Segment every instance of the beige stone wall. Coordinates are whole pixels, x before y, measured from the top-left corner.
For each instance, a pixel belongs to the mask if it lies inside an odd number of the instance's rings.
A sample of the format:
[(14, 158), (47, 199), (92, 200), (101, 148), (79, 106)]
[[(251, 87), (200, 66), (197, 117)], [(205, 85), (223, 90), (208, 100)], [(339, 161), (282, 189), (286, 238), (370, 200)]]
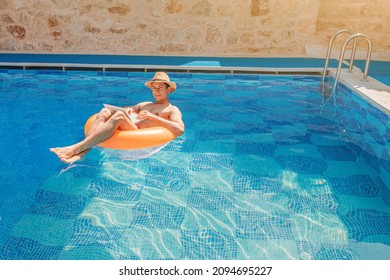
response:
[[(316, 37), (317, 43), (326, 44), (331, 34), (338, 30), (346, 28), (356, 32), (364, 33), (369, 37), (373, 46), (374, 58), (382, 60), (390, 60), (390, 0), (321, 0), (316, 25)], [(363, 40), (358, 47), (365, 56), (367, 48)], [(343, 43), (347, 36), (340, 36), (339, 40), (335, 41), (335, 45), (339, 45)]]
[(374, 50), (374, 58), (390, 60), (390, 5), (386, 4), (386, 0), (216, 0), (42, 0), (0, 0), (0, 52), (52, 53), (78, 53), (152, 55), (230, 56), (261, 57), (277, 56), (282, 57), (299, 57), (304, 56), (323, 57), (330, 37), (333, 33), (342, 28), (350, 28), (357, 32), (364, 32), (372, 39)]

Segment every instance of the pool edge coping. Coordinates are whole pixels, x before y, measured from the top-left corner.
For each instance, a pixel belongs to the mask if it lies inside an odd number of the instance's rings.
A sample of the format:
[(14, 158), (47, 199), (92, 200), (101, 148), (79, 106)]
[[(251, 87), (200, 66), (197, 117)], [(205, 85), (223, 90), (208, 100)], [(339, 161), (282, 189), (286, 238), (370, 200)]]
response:
[[(348, 69), (342, 69), (340, 77), (340, 82), (349, 88), (361, 97), (374, 106), (378, 108), (383, 111), (390, 117), (390, 87), (373, 78), (368, 75), (367, 80), (363, 80), (363, 74), (361, 70), (354, 68), (354, 72), (349, 72)], [(330, 69), (330, 75), (335, 76), (335, 69)]]
[(0, 62), (0, 67), (10, 67), (19, 68), (24, 70), (35, 69), (43, 69), (48, 68), (62, 70), (64, 71), (71, 70), (85, 69), (105, 71), (136, 71), (147, 72), (159, 70), (164, 71), (179, 71), (191, 73), (197, 72), (224, 73), (268, 73), (272, 74), (297, 73), (313, 73), (318, 74), (322, 73), (323, 68), (319, 67), (251, 67), (229, 66), (206, 66), (178, 65), (160, 65), (138, 64), (106, 64), (62, 63), (57, 63), (13, 62)]

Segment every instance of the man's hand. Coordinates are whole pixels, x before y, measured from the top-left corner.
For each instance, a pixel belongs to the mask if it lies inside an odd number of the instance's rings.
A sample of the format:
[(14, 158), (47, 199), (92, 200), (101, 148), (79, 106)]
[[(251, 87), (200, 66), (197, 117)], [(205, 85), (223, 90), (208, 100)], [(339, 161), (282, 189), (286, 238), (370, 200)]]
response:
[(153, 114), (146, 110), (143, 110), (138, 113), (138, 118), (142, 121), (148, 119), (149, 119), (154, 116)]
[(131, 107), (125, 107), (125, 109), (130, 116), (131, 113), (135, 113), (135, 110)]

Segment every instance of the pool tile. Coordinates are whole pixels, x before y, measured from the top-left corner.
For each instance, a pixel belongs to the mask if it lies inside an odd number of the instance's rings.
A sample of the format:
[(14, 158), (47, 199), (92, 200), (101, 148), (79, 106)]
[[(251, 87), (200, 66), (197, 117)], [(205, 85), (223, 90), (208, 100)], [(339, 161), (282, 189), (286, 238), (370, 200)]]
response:
[[(361, 145), (360, 147), (360, 143), (348, 142), (346, 144), (348, 148), (352, 150), (357, 156), (361, 155), (364, 151), (362, 147)], [(340, 144), (338, 144), (338, 146), (343, 146)]]
[(321, 116), (315, 116), (313, 117), (309, 117), (306, 121), (306, 123), (311, 124), (324, 125), (328, 125), (332, 127), (337, 125), (337, 124), (334, 120), (327, 118), (329, 117)]
[(240, 239), (239, 242), (239, 246), (237, 256), (237, 260), (295, 260), (299, 259), (299, 256), (297, 248), (296, 242), (292, 240), (280, 239), (266, 240), (262, 240)]
[(114, 252), (115, 255), (121, 256), (121, 259), (128, 260), (176, 260), (181, 258), (182, 247), (180, 241), (181, 237), (180, 230), (164, 229), (141, 228), (136, 226), (126, 228), (121, 238), (117, 241), (118, 246)]
[[(349, 233), (350, 238), (357, 241), (363, 241), (368, 240), (371, 236), (375, 235), (390, 236), (390, 214), (382, 212), (372, 209), (357, 209), (359, 210), (354, 210), (344, 215), (339, 216), (343, 221)], [(390, 239), (386, 238), (383, 242), (388, 245), (390, 245)]]
[(186, 153), (193, 152), (196, 141), (195, 141), (191, 139), (183, 139), (185, 140), (180, 139), (176, 139), (168, 144), (168, 145), (163, 149), (167, 151), (180, 152)]
[(88, 159), (88, 164), (77, 164), (72, 166), (68, 166), (67, 173), (71, 174), (76, 178), (95, 178), (99, 173), (101, 164), (97, 161), (92, 160)]
[(45, 70), (36, 70), (36, 73), (39, 75), (66, 75), (67, 72), (66, 72), (62, 70), (49, 70), (43, 69)]
[(223, 140), (219, 140), (215, 141), (216, 140), (197, 141), (194, 147), (194, 151), (195, 149), (197, 153), (204, 153), (225, 154), (234, 154), (236, 149), (236, 144), (234, 139), (228, 137)]
[(110, 77), (128, 77), (128, 73), (130, 72), (126, 72), (110, 71), (105, 71), (103, 72), (98, 72), (102, 75)]
[(195, 189), (191, 189), (188, 195), (188, 206), (196, 209), (219, 210), (223, 210), (228, 211), (234, 209), (234, 193), (224, 192), (220, 192), (212, 191), (204, 189), (197, 188)]
[(121, 227), (124, 228), (128, 226), (132, 219), (132, 207), (139, 201), (122, 201), (97, 198), (93, 198), (88, 205), (78, 217), (80, 219), (92, 219), (95, 224), (109, 228)]
[(148, 172), (146, 176), (145, 183), (146, 186), (154, 188), (163, 189), (171, 191), (180, 191), (189, 188), (190, 183), (189, 178), (189, 174), (186, 170), (182, 168), (169, 166), (165, 166), (149, 165)]
[(307, 128), (310, 133), (317, 134), (330, 134), (337, 133), (338, 129), (337, 124), (333, 121), (327, 118), (320, 116), (316, 116), (318, 117), (311, 117), (306, 120)]
[(367, 115), (367, 109), (366, 105), (365, 107), (361, 105), (360, 104), (359, 100), (354, 100), (353, 98), (350, 102), (350, 108), (356, 110), (361, 117), (363, 117), (363, 119), (365, 119)]
[(221, 206), (221, 209), (204, 209), (189, 207), (185, 207), (185, 218), (181, 226), (181, 230), (196, 231), (202, 229), (211, 229), (220, 233), (230, 235), (232, 230), (235, 226), (235, 224), (233, 220), (234, 210), (224, 210)]
[(371, 124), (367, 123), (366, 124), (364, 127), (364, 130), (365, 128), (367, 134), (372, 137), (373, 140), (380, 145), (384, 146), (386, 142), (385, 139), (382, 134), (377, 127)]
[(131, 226), (134, 226), (146, 228), (175, 229), (180, 229), (181, 225), (184, 220), (184, 208), (167, 204), (163, 204), (146, 202), (140, 202), (135, 205), (132, 210), (133, 214), (133, 219), (131, 222)]
[[(384, 180), (381, 179), (383, 178), (378, 178), (376, 181), (376, 182), (380, 187), (381, 185), (382, 193), (381, 197), (385, 204), (389, 207), (390, 207), (390, 188), (389, 188), (385, 185)], [(387, 181), (388, 181), (390, 177), (390, 173), (388, 173), (386, 174)], [(385, 176), (385, 175), (381, 175), (384, 176)]]
[(300, 173), (307, 174), (321, 174), (328, 168), (328, 164), (324, 160), (317, 158), (313, 158), (305, 156), (291, 155), (286, 156), (276, 156), (275, 158), (278, 163), (285, 169)]
[(282, 191), (282, 187), (283, 183), (281, 177), (274, 177), (256, 174), (255, 173), (242, 171), (243, 172), (236, 172), (233, 179), (233, 183), (234, 191), (240, 193), (248, 193), (252, 192), (265, 193), (279, 193)]
[(324, 146), (327, 145), (342, 145), (346, 143), (337, 135), (335, 134), (311, 134), (311, 140), (313, 145), (320, 145)]
[(301, 133), (297, 132), (293, 133), (289, 132), (277, 132), (272, 135), (277, 145), (286, 145), (307, 144), (311, 144), (311, 134), (307, 133)]
[(387, 125), (387, 122), (389, 118), (385, 113), (379, 110), (370, 104), (368, 104), (367, 111), (376, 119), (382, 124), (385, 125)]
[(346, 132), (347, 130), (355, 135), (359, 135), (363, 136), (365, 132), (365, 130), (364, 126), (361, 122), (356, 119), (356, 116), (351, 116), (351, 118), (344, 120), (342, 124), (340, 124), (341, 131), (342, 131)]
[(387, 142), (387, 144), (390, 144), (390, 127), (387, 127), (385, 132), (384, 137)]
[(357, 155), (350, 149), (345, 145), (341, 146), (317, 146), (317, 149), (326, 160), (347, 161), (356, 161), (357, 157)]
[(377, 186), (377, 185), (371, 177), (367, 175), (355, 175), (351, 176), (342, 178), (329, 178), (328, 180), (332, 187), (332, 189), (335, 193), (340, 194), (357, 196), (372, 197), (378, 197), (381, 193), (381, 188)]
[[(230, 96), (226, 98), (226, 102), (231, 104), (235, 104), (239, 103), (240, 104), (249, 110), (253, 116), (258, 115), (258, 114), (255, 110), (251, 110), (252, 108), (255, 109), (258, 102), (258, 99), (255, 93), (251, 94), (253, 95), (243, 93), (245, 94), (237, 94), (232, 97)], [(235, 107), (233, 107), (230, 113), (233, 121), (238, 123), (245, 122), (247, 121), (246, 114), (249, 112)], [(262, 120), (258, 118), (258, 119), (252, 121), (256, 121), (258, 122)]]
[(86, 197), (53, 192), (45, 190), (38, 190), (36, 194), (34, 203), (33, 203), (28, 211), (29, 214), (42, 215), (47, 215), (65, 219), (69, 219), (76, 218), (82, 211), (86, 207), (88, 200)]
[(92, 182), (88, 187), (87, 191), (89, 198), (98, 198), (111, 200), (116, 201), (138, 201), (140, 198), (142, 190), (142, 186), (138, 186), (136, 183), (134, 186), (121, 183), (112, 180), (101, 178), (102, 179), (97, 179)]
[(267, 176), (275, 176), (275, 177), (279, 176), (281, 167), (279, 163), (275, 159), (274, 157), (260, 157), (253, 155), (235, 155), (233, 163), (233, 171), (238, 172), (249, 172)]
[(317, 76), (294, 76), (293, 79), (293, 81), (301, 81), (305, 82), (305, 86), (306, 84), (307, 83), (315, 83), (315, 84), (319, 82), (321, 78)]
[(299, 254), (301, 260), (355, 260), (359, 259), (357, 253), (352, 250), (346, 243), (342, 244), (343, 243), (318, 243), (303, 241), (297, 242), (298, 246)]
[(214, 112), (207, 112), (203, 111), (202, 114), (202, 116), (203, 118), (209, 120), (207, 121), (212, 121), (217, 123), (221, 122), (222, 124), (231, 121), (231, 115), (229, 114), (224, 114), (226, 115), (221, 114), (217, 114)]
[(334, 125), (324, 124), (307, 124), (307, 128), (310, 133), (315, 134), (336, 134), (337, 136), (337, 129)]
[(274, 156), (275, 151), (277, 147), (277, 145), (271, 144), (258, 143), (249, 141), (237, 141), (236, 144), (236, 153), (239, 154), (251, 154), (261, 156), (271, 157)]
[(270, 133), (271, 131), (271, 126), (267, 124), (255, 124), (243, 122), (236, 122), (235, 124), (235, 128), (233, 131), (233, 133), (245, 134), (255, 134), (253, 133), (259, 134)]
[(386, 260), (386, 261), (390, 260), (390, 246), (386, 245), (382, 243), (373, 243), (361, 242), (363, 243), (357, 242), (350, 242), (349, 244), (349, 248), (355, 252), (359, 257), (359, 259), (370, 260)]
[[(115, 254), (115, 251), (116, 250), (104, 243), (102, 244), (97, 244), (77, 246), (72, 246), (74, 245), (64, 247), (64, 248), (58, 256), (58, 260), (111, 260), (113, 259), (120, 260), (123, 255)], [(134, 255), (127, 255), (121, 259), (129, 260), (136, 260), (139, 258), (134, 257)]]
[(380, 159), (380, 166), (388, 172), (390, 173), (390, 155), (386, 152), (388, 151), (384, 151)]
[(77, 219), (74, 224), (73, 233), (66, 245), (67, 246), (73, 246), (96, 245), (105, 244), (105, 246), (111, 246), (122, 236), (123, 229), (116, 227), (106, 227), (102, 225), (96, 224), (92, 220), (88, 219)]
[(196, 141), (213, 140), (213, 141), (218, 140), (224, 140), (227, 138), (231, 138), (233, 135), (233, 133), (228, 131), (217, 131), (201, 130), (197, 130), (195, 134), (195, 139)]
[[(228, 192), (233, 192), (233, 187), (232, 183), (233, 181), (233, 175), (234, 175), (232, 170), (224, 169), (220, 170), (216, 169), (211, 171), (207, 171), (191, 172), (190, 175), (190, 189), (206, 189), (211, 191)], [(184, 194), (188, 197), (188, 191), (180, 193)]]
[(63, 219), (46, 215), (29, 215), (27, 214), (22, 217), (16, 224), (12, 230), (11, 235), (16, 238), (26, 238), (33, 241), (46, 246), (63, 246), (67, 243), (68, 239), (72, 236), (73, 230), (74, 219)]
[(237, 254), (238, 246), (236, 242), (233, 237), (228, 235), (224, 234), (211, 230), (204, 229), (199, 231), (181, 231), (182, 254), (180, 258), (187, 259), (216, 260), (225, 260), (236, 259)]
[(244, 239), (267, 240), (280, 239), (284, 239), (293, 240), (294, 238), (292, 232), (291, 217), (289, 214), (273, 213), (251, 212), (245, 211), (235, 213), (235, 221), (237, 225), (235, 234), (237, 238)]
[(193, 171), (211, 171), (217, 169), (231, 169), (232, 165), (232, 161), (233, 159), (231, 155), (216, 154), (204, 153), (194, 153), (191, 158), (190, 166), (190, 170)]
[(311, 158), (315, 158), (323, 160), (323, 158), (316, 147), (316, 146), (308, 144), (299, 144), (295, 145), (277, 145), (277, 148), (275, 152), (275, 159), (277, 155), (278, 156), (300, 156), (298, 157), (304, 156), (308, 156)]
[(64, 247), (58, 246), (46, 246), (27, 238), (11, 237), (7, 242), (0, 250), (0, 259), (7, 260), (56, 260)]
[(269, 128), (270, 129), (272, 128), (270, 127), (283, 126), (289, 126), (293, 127), (295, 122), (294, 122), (290, 116), (282, 115), (271, 115), (273, 116), (268, 116), (264, 118), (264, 121)]
[(318, 212), (330, 214), (336, 214), (338, 208), (340, 204), (335, 196), (330, 194), (316, 195), (299, 195), (293, 194), (289, 196), (289, 200), (288, 209), (294, 213), (307, 213)]
[(235, 79), (248, 80), (259, 80), (259, 75), (255, 74), (228, 74), (230, 75), (225, 75), (225, 80)]
[(347, 243), (348, 237), (348, 231), (342, 221), (338, 217), (338, 213), (335, 211), (330, 212), (322, 211), (316, 211), (315, 208), (317, 207), (310, 207), (314, 210), (312, 211), (291, 214), (292, 231), (294, 235), (294, 240), (299, 241), (325, 242), (330, 243)]
[(26, 210), (31, 203), (31, 199), (18, 197), (18, 203), (16, 203), (12, 200), (8, 198), (0, 197), (0, 219), (1, 224), (0, 231), (0, 249), (7, 240), (16, 224), (25, 214)]

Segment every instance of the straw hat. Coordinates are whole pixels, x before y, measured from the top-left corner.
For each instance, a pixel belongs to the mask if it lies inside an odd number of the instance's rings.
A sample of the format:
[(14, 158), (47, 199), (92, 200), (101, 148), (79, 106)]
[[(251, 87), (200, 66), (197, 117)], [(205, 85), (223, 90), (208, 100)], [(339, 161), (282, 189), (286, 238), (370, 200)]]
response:
[(162, 82), (167, 84), (172, 88), (171, 92), (173, 92), (176, 88), (177, 87), (175, 82), (171, 82), (169, 76), (164, 72), (156, 72), (156, 73), (153, 78), (152, 81), (149, 81), (145, 82), (145, 86), (146, 86), (151, 89), (152, 89), (152, 85), (150, 85), (154, 82)]

